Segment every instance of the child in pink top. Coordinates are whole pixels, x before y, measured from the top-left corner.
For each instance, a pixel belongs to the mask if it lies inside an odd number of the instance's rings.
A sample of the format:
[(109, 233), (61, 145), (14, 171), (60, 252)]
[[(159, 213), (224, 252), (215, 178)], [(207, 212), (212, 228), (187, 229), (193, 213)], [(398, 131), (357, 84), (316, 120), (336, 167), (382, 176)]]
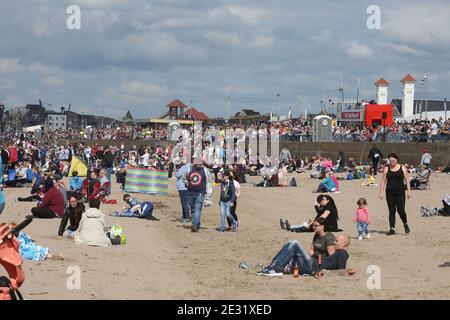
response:
[(363, 232), (368, 240), (370, 238), (370, 234), (368, 229), (368, 225), (369, 225), (371, 220), (371, 216), (369, 211), (367, 207), (367, 202), (365, 198), (360, 198), (357, 202), (358, 207), (356, 211), (356, 215), (353, 221), (357, 223), (358, 237), (359, 241), (363, 239)]

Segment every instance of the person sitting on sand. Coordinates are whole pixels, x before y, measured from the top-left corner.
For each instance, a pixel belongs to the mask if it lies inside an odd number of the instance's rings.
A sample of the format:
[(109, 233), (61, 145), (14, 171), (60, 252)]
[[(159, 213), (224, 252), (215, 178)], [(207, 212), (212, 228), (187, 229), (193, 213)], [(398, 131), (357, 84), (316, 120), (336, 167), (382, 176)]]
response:
[(117, 211), (112, 214), (112, 216), (121, 217), (131, 217), (144, 218), (154, 220), (160, 220), (152, 216), (153, 210), (153, 203), (149, 201), (141, 203), (138, 199), (132, 197), (128, 194), (123, 195), (123, 200), (130, 208), (124, 207), (122, 212)]
[[(85, 211), (85, 207), (83, 203), (79, 201), (76, 195), (71, 195), (69, 198), (69, 205), (66, 209), (61, 221), (58, 233), (58, 236), (61, 236), (70, 238), (74, 238), (76, 232), (79, 226), (80, 220), (81, 222), (82, 215)], [(70, 221), (70, 226), (66, 229), (67, 223)]]
[(107, 177), (107, 174), (106, 169), (101, 169), (100, 172), (99, 176), (100, 186), (100, 190), (98, 196), (98, 197), (101, 201), (105, 199), (109, 196), (109, 191), (110, 183), (111, 183)]
[(74, 238), (74, 242), (77, 244), (81, 244), (93, 246), (101, 246), (105, 247), (111, 245), (111, 241), (106, 235), (106, 226), (105, 215), (99, 210), (101, 201), (97, 199), (94, 199), (89, 201), (90, 208), (83, 214), (77, 231)]
[[(315, 219), (321, 217), (325, 219), (325, 231), (338, 232), (343, 231), (338, 228), (338, 211), (333, 198), (327, 195), (322, 194), (317, 197), (317, 201), (315, 204), (315, 208), (317, 215)], [(312, 232), (313, 230), (310, 221), (300, 225), (290, 225), (287, 219), (283, 222), (280, 218), (280, 225), (282, 229), (293, 232)]]
[(92, 200), (97, 198), (100, 191), (101, 183), (98, 179), (97, 173), (93, 170), (90, 175), (90, 179), (86, 179), (84, 180), (82, 189), (82, 193), (87, 199), (88, 200)]
[(367, 181), (366, 181), (362, 183), (361, 182), (361, 186), (378, 186), (376, 178), (374, 174), (373, 175), (373, 170), (371, 167), (367, 176)]
[(411, 179), (410, 183), (411, 189), (418, 190), (423, 190), (427, 189), (429, 184), (430, 170), (426, 165), (421, 164), (420, 166), (419, 164), (418, 170), (413, 179)]
[(323, 257), (321, 254), (318, 258), (313, 257), (301, 246), (297, 240), (288, 241), (275, 256), (269, 265), (259, 272), (257, 272), (257, 275), (266, 276), (282, 276), (286, 265), (293, 259), (298, 267), (300, 275), (315, 275), (319, 274), (324, 270), (335, 270), (346, 269), (347, 263), (349, 256), (347, 251), (350, 243), (350, 236), (343, 234), (336, 236), (334, 243), (335, 252), (328, 256)]
[(275, 187), (279, 186), (279, 182), (278, 175), (276, 172), (276, 170), (272, 168), (272, 169), (269, 170), (269, 174), (266, 176), (265, 176), (263, 181), (257, 184), (254, 184), (255, 187)]
[(73, 193), (81, 193), (82, 188), (83, 186), (84, 178), (78, 176), (78, 171), (73, 171), (72, 173), (72, 177), (70, 177), (69, 182), (70, 191)]
[(320, 183), (318, 189), (314, 192), (322, 193), (331, 192), (335, 192), (337, 191), (337, 187), (334, 179), (333, 178), (333, 174), (334, 173), (331, 172), (327, 173), (327, 178), (321, 182)]
[(42, 201), (36, 206), (30, 210), (35, 218), (52, 219), (50, 218), (62, 217), (64, 214), (65, 207), (63, 195), (61, 193), (54, 185), (54, 180), (52, 177), (48, 176), (45, 181), (44, 186), (44, 193), (39, 193), (38, 195)]

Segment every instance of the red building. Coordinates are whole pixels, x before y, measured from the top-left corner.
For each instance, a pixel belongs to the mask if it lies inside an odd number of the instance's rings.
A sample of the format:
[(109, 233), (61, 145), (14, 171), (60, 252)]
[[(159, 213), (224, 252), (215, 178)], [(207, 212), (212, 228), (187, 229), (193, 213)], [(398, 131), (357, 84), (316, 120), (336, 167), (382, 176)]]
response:
[(367, 104), (365, 108), (364, 123), (365, 126), (374, 126), (383, 125), (381, 126), (391, 125), (394, 123), (393, 116), (393, 104), (384, 104), (380, 105), (376, 104)]

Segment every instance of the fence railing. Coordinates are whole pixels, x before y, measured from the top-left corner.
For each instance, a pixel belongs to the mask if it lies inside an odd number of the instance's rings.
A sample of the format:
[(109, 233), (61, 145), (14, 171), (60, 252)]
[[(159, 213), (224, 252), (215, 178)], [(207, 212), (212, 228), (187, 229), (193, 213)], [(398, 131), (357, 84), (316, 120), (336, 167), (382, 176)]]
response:
[[(332, 142), (376, 142), (399, 143), (413, 142), (444, 143), (450, 143), (450, 134), (440, 134), (436, 135), (422, 134), (417, 134), (397, 133), (375, 134), (369, 137), (367, 137), (358, 133), (348, 133), (344, 134), (334, 134), (332, 137)], [(281, 137), (280, 141), (290, 141), (309, 142), (313, 142), (313, 136), (310, 134), (287, 134)]]

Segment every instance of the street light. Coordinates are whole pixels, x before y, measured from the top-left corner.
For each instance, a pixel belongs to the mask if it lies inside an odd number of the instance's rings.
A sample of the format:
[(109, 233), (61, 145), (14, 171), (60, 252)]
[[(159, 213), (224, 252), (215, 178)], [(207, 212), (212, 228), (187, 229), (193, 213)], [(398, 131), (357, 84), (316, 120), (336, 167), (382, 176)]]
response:
[(428, 85), (429, 79), (428, 74), (427, 72), (424, 76), (423, 80), (421, 81), (425, 83), (425, 118), (426, 122), (428, 120), (427, 115), (427, 110), (428, 112), (427, 105), (427, 97)]
[(229, 121), (231, 116), (230, 113), (230, 96), (227, 96), (227, 101), (228, 115), (228, 119)]

